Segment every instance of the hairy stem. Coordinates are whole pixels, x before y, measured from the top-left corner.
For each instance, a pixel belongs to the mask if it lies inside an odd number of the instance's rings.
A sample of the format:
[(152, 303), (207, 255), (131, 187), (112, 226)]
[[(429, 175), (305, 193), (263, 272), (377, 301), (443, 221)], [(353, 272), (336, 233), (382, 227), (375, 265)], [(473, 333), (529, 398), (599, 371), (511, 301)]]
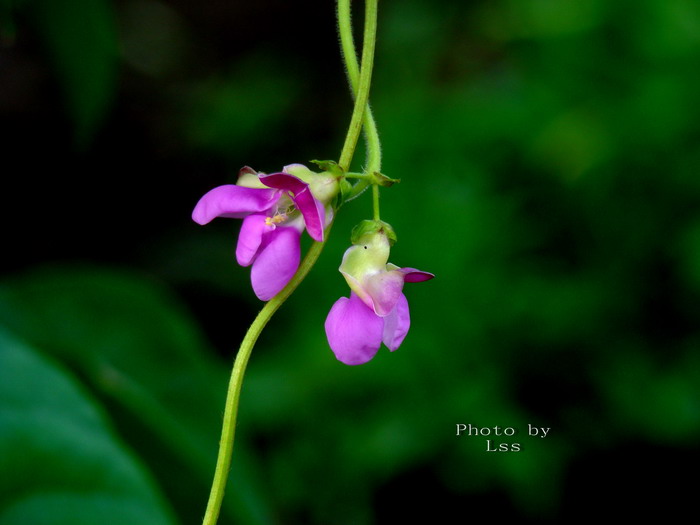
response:
[(347, 171), (355, 149), (364, 119), (367, 140), (368, 158), (368, 171), (378, 171), (381, 163), (381, 150), (376, 125), (368, 105), (376, 38), (377, 16), (377, 8), (378, 0), (366, 0), (365, 20), (362, 55), (362, 61), (358, 71), (357, 58), (352, 34), (350, 10), (350, 0), (338, 0), (338, 21), (342, 52), (351, 86), (355, 97), (355, 104), (348, 131), (339, 162), (340, 167)]
[[(214, 477), (205, 515), (202, 525), (216, 525), (222, 503), (231, 462), (235, 433), (235, 429), (240, 395), (243, 378), (250, 355), (255, 344), (262, 331), (273, 315), (298, 286), (307, 275), (317, 260), (325, 244), (325, 242), (314, 242), (301, 263), (299, 268), (293, 278), (278, 294), (268, 301), (252, 323), (241, 344), (235, 360), (229, 384), (225, 406), (222, 431)], [(324, 236), (326, 240), (332, 225), (328, 225)]]
[[(353, 96), (357, 96), (360, 72), (352, 31), (351, 20), (351, 0), (338, 0), (338, 23), (342, 54)], [(367, 172), (381, 171), (381, 146), (376, 123), (369, 104), (367, 103), (364, 114), (364, 130), (367, 147)]]

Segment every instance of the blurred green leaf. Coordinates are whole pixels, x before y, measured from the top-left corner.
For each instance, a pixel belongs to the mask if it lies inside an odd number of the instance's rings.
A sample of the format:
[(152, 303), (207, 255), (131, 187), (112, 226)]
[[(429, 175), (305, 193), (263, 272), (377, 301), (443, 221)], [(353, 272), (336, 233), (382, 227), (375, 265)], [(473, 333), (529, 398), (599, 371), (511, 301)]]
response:
[[(184, 520), (199, 519), (203, 511), (214, 466), (227, 381), (227, 369), (214, 360), (208, 346), (185, 310), (175, 297), (149, 279), (125, 272), (116, 272), (92, 268), (40, 270), (0, 286), (0, 318), (16, 332), (79, 372), (115, 413), (128, 440), (148, 459)], [(234, 467), (236, 480), (242, 490), (231, 490), (225, 502), (224, 512), (251, 523), (269, 523), (264, 500), (256, 489), (245, 454), (245, 439), (237, 441), (238, 454)]]
[(96, 405), (69, 374), (0, 329), (0, 525), (57, 525), (61, 524), (96, 525), (108, 522), (135, 525), (166, 525), (174, 523), (172, 513), (158, 493), (149, 476), (115, 437)]
[(117, 39), (113, 6), (109, 0), (27, 0), (30, 14), (52, 60), (66, 100), (66, 104), (75, 126), (75, 139), (78, 146), (85, 147), (108, 111), (116, 91)]

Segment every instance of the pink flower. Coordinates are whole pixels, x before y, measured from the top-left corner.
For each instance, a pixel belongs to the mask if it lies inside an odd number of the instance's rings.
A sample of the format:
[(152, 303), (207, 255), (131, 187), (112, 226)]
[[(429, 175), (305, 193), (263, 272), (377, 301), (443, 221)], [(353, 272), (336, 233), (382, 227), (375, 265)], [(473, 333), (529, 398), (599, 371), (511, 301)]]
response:
[(237, 185), (222, 185), (211, 190), (202, 197), (193, 210), (192, 219), (202, 226), (217, 217), (239, 218), (243, 219), (236, 249), (236, 260), (242, 266), (252, 265), (251, 274), (252, 287), (257, 297), (264, 301), (271, 299), (290, 281), (298, 268), (300, 260), (300, 236), (305, 228), (313, 239), (320, 242), (324, 240), (324, 229), (332, 216), (332, 209), (328, 204), (338, 190), (337, 180), (329, 174), (314, 173), (301, 164), (286, 165), (282, 172), (270, 174), (258, 173), (248, 167), (241, 168)]
[(382, 342), (392, 351), (396, 350), (402, 343), (410, 327), (409, 303), (402, 291), (405, 282), (421, 282), (434, 278), (433, 274), (412, 268), (400, 268), (387, 262), (389, 254), (389, 241), (384, 233), (379, 232), (365, 236), (345, 252), (340, 269), (351, 289), (350, 298), (342, 297), (333, 305), (326, 319), (325, 328), (329, 344), (338, 360), (349, 365), (365, 364), (375, 356)]

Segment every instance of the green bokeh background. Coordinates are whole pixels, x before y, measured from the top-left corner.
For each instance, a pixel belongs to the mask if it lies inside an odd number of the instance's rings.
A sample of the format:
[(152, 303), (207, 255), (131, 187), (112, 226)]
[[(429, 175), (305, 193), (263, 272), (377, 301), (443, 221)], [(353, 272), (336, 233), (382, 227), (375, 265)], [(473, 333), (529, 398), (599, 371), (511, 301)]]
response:
[[(495, 519), (526, 523), (660, 516), (667, 520), (692, 510), (696, 489), (683, 475), (700, 467), (700, 4), (694, 0), (382, 0), (372, 101), (383, 144), (383, 171), (402, 183), (382, 192), (382, 216), (399, 234), (390, 262), (434, 272), (436, 280), (405, 287), (413, 318), (409, 335), (397, 353), (382, 349), (370, 364), (349, 368), (334, 360), (322, 326), (332, 302), (349, 291), (337, 269), (354, 224), (372, 214), (368, 195), (342, 208), (321, 259), (303, 284), (272, 321), (254, 351), (243, 389), (234, 462), (221, 523), (350, 525)], [(0, 525), (199, 523), (213, 471), (228, 373), (239, 341), (260, 307), (249, 286), (249, 271), (234, 264), (237, 221), (221, 220), (200, 228), (188, 217), (199, 196), (216, 185), (232, 182), (243, 164), (270, 173), (289, 163), (337, 157), (352, 108), (337, 47), (333, 2), (146, 0), (1, 0), (0, 5), (0, 145), (3, 161), (3, 252), (0, 281)], [(486, 437), (456, 436), (457, 425), (516, 427), (519, 452), (488, 452)], [(527, 436), (528, 424), (551, 429), (545, 439)], [(362, 167), (362, 147), (353, 166)]]

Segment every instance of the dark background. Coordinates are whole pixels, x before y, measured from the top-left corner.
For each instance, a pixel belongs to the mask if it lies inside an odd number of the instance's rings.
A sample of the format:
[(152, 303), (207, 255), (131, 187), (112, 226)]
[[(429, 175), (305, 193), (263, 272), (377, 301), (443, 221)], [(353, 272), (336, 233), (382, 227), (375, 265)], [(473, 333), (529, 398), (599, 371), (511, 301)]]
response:
[[(352, 226), (372, 213), (368, 195), (343, 207), (317, 267), (273, 320), (253, 353), (242, 396), (234, 464), (221, 523), (384, 524), (410, 518), (426, 521), (509, 519), (522, 523), (681, 515), (692, 510), (696, 490), (684, 477), (697, 471), (700, 430), (700, 103), (700, 6), (693, 0), (404, 0), (380, 2), (379, 33), (371, 100), (383, 142), (383, 172), (403, 182), (382, 192), (382, 216), (399, 234), (390, 262), (436, 273), (435, 281), (405, 287), (412, 313), (412, 330), (397, 353), (384, 349), (367, 366), (347, 367), (334, 360), (322, 324), (333, 301), (349, 292), (337, 269)], [(235, 350), (260, 306), (249, 286), (249, 270), (236, 266), (233, 255), (239, 222), (221, 219), (201, 228), (189, 219), (193, 205), (211, 187), (232, 182), (243, 164), (271, 173), (290, 163), (338, 157), (352, 107), (338, 50), (333, 2), (96, 0), (4, 0), (0, 1), (0, 137), (3, 174), (0, 331), (0, 523), (197, 523), (202, 517), (211, 478), (227, 378)], [(517, 428), (521, 452), (487, 452), (486, 437), (455, 436), (458, 423)], [(526, 436), (528, 424), (552, 428), (545, 440)], [(363, 166), (360, 147), (353, 167)]]

